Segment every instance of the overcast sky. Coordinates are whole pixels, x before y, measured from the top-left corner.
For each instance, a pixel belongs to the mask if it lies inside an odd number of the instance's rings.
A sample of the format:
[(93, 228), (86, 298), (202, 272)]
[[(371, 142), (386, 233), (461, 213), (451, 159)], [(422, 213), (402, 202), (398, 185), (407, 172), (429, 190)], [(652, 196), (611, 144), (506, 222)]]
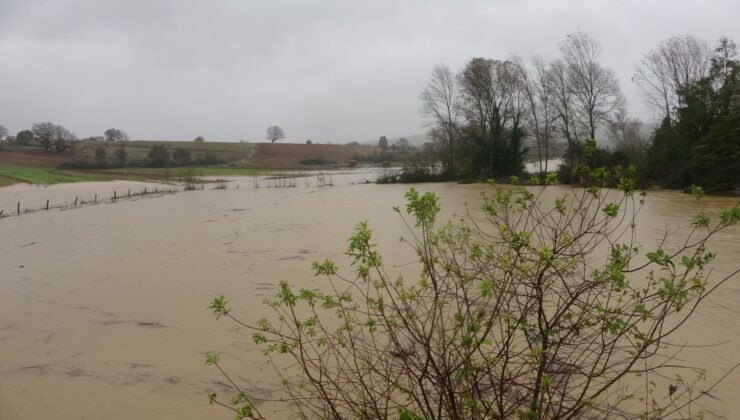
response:
[(424, 133), (424, 120), (419, 114), (418, 95), (435, 63), (445, 62), (457, 72), (471, 56), (505, 59), (514, 54), (527, 60), (536, 53), (550, 59), (558, 54), (558, 45), (569, 32), (583, 31), (597, 38), (603, 47), (602, 63), (618, 72), (631, 115), (649, 119), (639, 93), (630, 80), (641, 57), (666, 37), (692, 33), (713, 45), (721, 35), (740, 41), (740, 0), (521, 0), (441, 1), (419, 0), (313, 0), (0, 0), (0, 123), (14, 133), (42, 120), (62, 124), (82, 137), (101, 135), (106, 128), (118, 127), (137, 139), (191, 139), (200, 135), (209, 140), (264, 140), (266, 127), (277, 123), (291, 141), (347, 142)]

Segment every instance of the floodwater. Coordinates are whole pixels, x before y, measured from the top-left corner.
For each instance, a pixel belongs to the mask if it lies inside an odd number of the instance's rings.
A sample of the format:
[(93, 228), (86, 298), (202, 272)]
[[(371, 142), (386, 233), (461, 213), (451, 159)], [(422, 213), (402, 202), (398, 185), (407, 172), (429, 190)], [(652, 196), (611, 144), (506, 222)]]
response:
[[(204, 365), (205, 353), (220, 352), (222, 364), (253, 393), (262, 398), (271, 397), (278, 381), (253, 343), (248, 332), (225, 320), (216, 321), (206, 308), (214, 296), (225, 295), (235, 315), (251, 322), (270, 313), (261, 302), (274, 294), (277, 282), (283, 279), (312, 288), (322, 281), (311, 274), (310, 262), (332, 257), (348, 273), (342, 254), (356, 222), (368, 219), (388, 265), (405, 271), (414, 260), (413, 252), (397, 240), (407, 228), (391, 207), (404, 204), (403, 193), (411, 186), (364, 184), (368, 173), (296, 178), (294, 188), (269, 188), (269, 179), (235, 178), (225, 190), (192, 191), (61, 210), (42, 211), (0, 219), (0, 419), (177, 419), (231, 418), (231, 413), (207, 403), (208, 393), (228, 394), (228, 387), (215, 368)], [(722, 344), (685, 351), (682, 359), (708, 369), (708, 383), (740, 362), (740, 278), (735, 278), (705, 303), (677, 340), (695, 345)], [(707, 197), (701, 200), (675, 192), (651, 192), (638, 222), (644, 243), (653, 243), (666, 231), (687, 225), (702, 207), (709, 213), (733, 206), (738, 199)], [(419, 184), (415, 188), (440, 194), (445, 219), (476, 208), (485, 185)], [(732, 418), (740, 409), (740, 370), (702, 400), (709, 418)], [(737, 228), (720, 234), (710, 247), (718, 253), (717, 272), (729, 272), (740, 264), (740, 232)], [(88, 183), (46, 187), (45, 195), (76, 196), (75, 187), (89, 191), (110, 191), (112, 183)], [(14, 204), (24, 192), (0, 188), (0, 205)], [(553, 196), (564, 191), (553, 187)]]

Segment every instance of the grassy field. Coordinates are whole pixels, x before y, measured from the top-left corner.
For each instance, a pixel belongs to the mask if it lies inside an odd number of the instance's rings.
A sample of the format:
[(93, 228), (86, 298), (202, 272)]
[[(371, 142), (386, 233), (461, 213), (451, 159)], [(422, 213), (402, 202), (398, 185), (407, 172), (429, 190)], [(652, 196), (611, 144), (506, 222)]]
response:
[[(20, 182), (46, 185), (67, 182), (118, 180), (162, 181), (179, 178), (187, 169), (183, 167), (154, 168), (145, 166), (150, 147), (155, 144), (164, 144), (171, 154), (178, 148), (184, 148), (190, 151), (192, 160), (201, 160), (207, 157), (216, 158), (226, 163), (219, 165), (197, 167), (198, 173), (205, 176), (243, 176), (272, 174), (300, 166), (294, 163), (290, 164), (284, 162), (280, 165), (258, 168), (250, 167), (248, 160), (257, 145), (250, 143), (204, 142), (180, 141), (128, 141), (125, 146), (131, 167), (105, 169), (58, 169), (65, 162), (78, 162), (95, 163), (95, 150), (104, 146), (109, 163), (115, 159), (115, 150), (123, 145), (117, 142), (83, 141), (76, 145), (74, 153), (49, 153), (37, 146), (4, 146), (0, 151), (0, 187)], [(291, 149), (290, 145), (284, 148)]]
[(49, 168), (37, 168), (13, 166), (0, 164), (0, 187), (10, 185), (17, 182), (23, 182), (35, 184), (47, 185), (59, 183), (73, 182), (92, 181), (109, 180), (112, 178), (97, 174), (82, 173), (74, 171), (65, 171)]

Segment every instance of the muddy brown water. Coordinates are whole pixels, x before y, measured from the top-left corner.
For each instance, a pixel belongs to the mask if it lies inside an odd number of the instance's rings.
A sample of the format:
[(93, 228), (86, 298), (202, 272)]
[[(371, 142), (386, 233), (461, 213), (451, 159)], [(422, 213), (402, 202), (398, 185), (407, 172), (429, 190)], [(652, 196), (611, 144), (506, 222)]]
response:
[[(250, 321), (269, 313), (261, 302), (274, 294), (277, 281), (285, 279), (302, 286), (315, 286), (322, 280), (311, 275), (310, 265), (315, 259), (334, 258), (347, 273), (348, 266), (341, 263), (346, 241), (357, 221), (368, 219), (386, 260), (392, 267), (408, 269), (414, 254), (397, 239), (406, 231), (403, 222), (391, 207), (404, 204), (403, 193), (411, 186), (360, 184), (368, 175), (332, 175), (333, 186), (319, 187), (315, 176), (296, 181), (296, 188), (264, 188), (254, 188), (254, 179), (236, 178), (226, 190), (193, 191), (62, 211), (39, 212), (0, 220), (0, 419), (164, 419), (231, 418), (230, 413), (208, 404), (209, 392), (228, 393), (228, 387), (215, 369), (204, 365), (204, 355), (211, 351), (221, 352), (223, 365), (259, 397), (270, 398), (278, 381), (245, 331), (226, 321), (216, 321), (206, 308), (213, 297), (225, 294), (236, 315)], [(681, 359), (707, 368), (709, 382), (740, 362), (740, 279), (736, 278), (708, 300), (675, 341), (698, 345), (723, 343), (717, 346), (687, 350)], [(710, 213), (734, 205), (737, 199), (708, 197), (700, 200), (675, 192), (651, 192), (638, 222), (644, 242), (656, 241), (664, 231), (687, 225), (702, 207)], [(414, 187), (440, 194), (445, 219), (477, 207), (484, 185), (425, 184)], [(740, 371), (732, 375), (700, 403), (711, 418), (732, 418), (740, 409)], [(740, 264), (740, 231), (736, 229), (720, 234), (711, 246), (720, 254), (715, 265), (717, 272), (728, 272)], [(0, 189), (0, 204), (18, 199), (15, 190)], [(76, 184), (90, 190), (110, 190), (111, 183)], [(67, 185), (45, 189), (46, 194), (67, 194)], [(553, 197), (565, 190), (552, 187)], [(272, 418), (285, 417), (279, 411)]]

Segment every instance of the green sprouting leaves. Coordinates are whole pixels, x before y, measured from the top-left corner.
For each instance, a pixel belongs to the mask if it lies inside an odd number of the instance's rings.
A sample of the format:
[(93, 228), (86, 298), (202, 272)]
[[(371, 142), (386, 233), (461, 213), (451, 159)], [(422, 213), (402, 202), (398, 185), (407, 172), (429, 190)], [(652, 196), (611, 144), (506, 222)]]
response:
[(425, 226), (430, 227), (434, 224), (436, 216), (440, 209), (438, 202), (439, 200), (435, 194), (427, 192), (422, 195), (415, 189), (411, 188), (405, 195), (407, 202), (406, 208), (408, 213), (416, 218), (416, 226)]
[(206, 355), (205, 364), (211, 366), (209, 365), (213, 365), (217, 364), (220, 358), (218, 354), (212, 353), (210, 353)]
[(666, 254), (664, 250), (660, 249), (654, 252), (647, 253), (646, 256), (650, 261), (664, 267), (673, 266), (674, 264), (672, 261), (670, 256)]
[(484, 280), (480, 282), (479, 286), (478, 286), (482, 297), (487, 298), (492, 298), (493, 296), (493, 283), (491, 279), (484, 279)]
[(689, 190), (691, 194), (696, 196), (697, 200), (698, 199), (704, 196), (704, 192), (701, 186), (696, 185), (692, 184), (689, 188)]
[(546, 175), (545, 180), (545, 184), (548, 185), (556, 185), (558, 181), (558, 176), (556, 172), (548, 172)]
[(264, 334), (260, 333), (253, 333), (252, 338), (254, 343), (258, 345), (265, 343), (267, 340), (266, 336)]
[(695, 216), (694, 220), (691, 224), (697, 227), (708, 227), (710, 223), (710, 218), (703, 213), (701, 213), (696, 216)]
[(223, 295), (215, 298), (212, 302), (207, 308), (211, 310), (215, 316), (217, 320), (224, 316), (228, 315), (229, 311), (227, 307), (227, 303), (228, 303), (225, 299)]
[(733, 209), (723, 212), (720, 217), (721, 223), (724, 225), (733, 225), (740, 221), (740, 207), (734, 207)]
[(563, 195), (565, 196), (560, 197), (555, 200), (555, 207), (558, 213), (565, 216), (567, 199), (567, 195)]
[(373, 249), (375, 245), (371, 243), (372, 233), (368, 226), (367, 221), (364, 221), (357, 224), (354, 233), (348, 240), (349, 246), (346, 255), (352, 257), (352, 265), (357, 265), (356, 269), (359, 277), (367, 281), (369, 277), (371, 267), (382, 265), (382, 260), (380, 254)]
[(607, 216), (612, 218), (617, 216), (620, 208), (618, 204), (614, 203), (608, 203), (602, 210)]
[(337, 268), (334, 262), (328, 259), (323, 262), (313, 261), (312, 266), (315, 276), (324, 275), (335, 275), (337, 272)]
[(287, 306), (292, 307), (296, 305), (297, 296), (293, 292), (288, 282), (283, 280), (279, 282), (279, 287), (278, 298), (280, 303)]

